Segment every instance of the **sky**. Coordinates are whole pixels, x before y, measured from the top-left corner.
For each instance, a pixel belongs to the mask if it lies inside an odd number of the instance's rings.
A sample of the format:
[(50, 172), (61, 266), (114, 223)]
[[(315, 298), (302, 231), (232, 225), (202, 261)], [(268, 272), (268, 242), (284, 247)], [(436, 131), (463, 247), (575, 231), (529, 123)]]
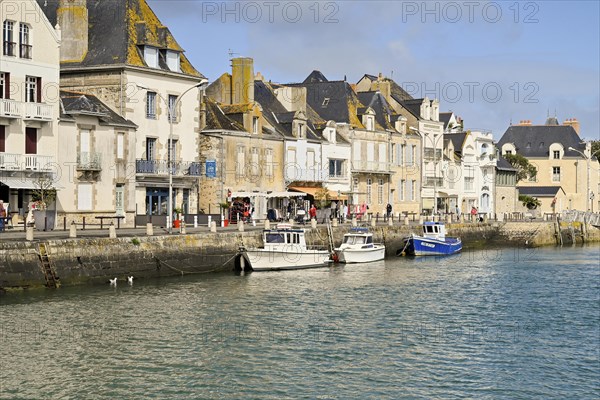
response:
[(160, 20), (168, 26), (194, 66), (211, 81), (230, 70), (230, 55), (254, 58), (255, 72), (261, 72), (266, 79), (279, 83), (302, 82), (314, 69), (319, 70), (330, 80), (346, 79), (354, 84), (365, 74), (382, 74), (392, 78), (414, 97), (439, 98), (441, 111), (452, 111), (465, 120), (465, 129), (492, 131), (498, 141), (511, 123), (527, 120), (543, 125), (549, 113), (561, 122), (568, 118), (577, 118), (581, 124), (581, 135), (586, 139), (600, 140), (600, 1), (398, 1), (239, 1), (147, 0)]

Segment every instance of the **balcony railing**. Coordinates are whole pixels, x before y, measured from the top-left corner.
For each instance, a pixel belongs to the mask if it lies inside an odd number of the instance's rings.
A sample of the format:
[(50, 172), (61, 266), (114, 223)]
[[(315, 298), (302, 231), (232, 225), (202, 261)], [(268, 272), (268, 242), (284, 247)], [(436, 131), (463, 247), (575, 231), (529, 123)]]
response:
[(198, 162), (176, 162), (178, 161), (171, 162), (171, 169), (169, 166), (169, 162), (165, 161), (149, 160), (136, 160), (136, 174), (169, 175), (169, 170), (170, 168), (173, 176), (201, 176), (202, 172), (202, 164)]
[(55, 164), (54, 161), (54, 157), (28, 154), (22, 154), (0, 153), (0, 170), (25, 171), (25, 170), (40, 171), (50, 171)]
[(436, 187), (440, 188), (443, 186), (444, 182), (444, 178), (439, 178), (441, 177), (436, 178), (432, 177), (426, 177), (423, 183), (424, 188), (425, 187), (432, 187), (436, 186)]
[(15, 52), (16, 44), (15, 42), (4, 41), (3, 44), (3, 55), (8, 56), (15, 56)]
[(384, 173), (390, 173), (390, 164), (386, 162), (370, 161), (359, 161), (361, 160), (352, 162), (352, 169), (355, 171), (375, 172)]
[(424, 156), (425, 160), (429, 161), (436, 160), (441, 160), (442, 157), (442, 153), (441, 149), (435, 149), (435, 153), (433, 148), (425, 148), (424, 151)]
[(53, 106), (51, 105), (40, 103), (25, 103), (25, 108), (24, 119), (31, 120), (43, 120), (48, 121), (52, 120), (52, 116)]
[(78, 154), (77, 161), (77, 168), (80, 170), (84, 170), (99, 171), (102, 169), (101, 164), (102, 159), (100, 153), (92, 152), (82, 152)]
[(26, 59), (32, 59), (32, 45), (22, 44), (20, 46), (20, 57)]
[(14, 101), (15, 100), (0, 99), (0, 117), (11, 118), (21, 118), (23, 114), (22, 113), (22, 102)]

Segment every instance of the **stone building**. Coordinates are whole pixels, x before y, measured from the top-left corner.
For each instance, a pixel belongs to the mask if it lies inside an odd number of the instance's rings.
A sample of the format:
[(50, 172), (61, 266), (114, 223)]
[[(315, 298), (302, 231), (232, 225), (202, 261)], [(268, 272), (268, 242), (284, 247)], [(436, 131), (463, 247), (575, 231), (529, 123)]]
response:
[(517, 125), (510, 126), (497, 144), (503, 156), (507, 154), (520, 154), (529, 160), (537, 169), (536, 175), (517, 183), (521, 193), (528, 192), (537, 193), (526, 188), (533, 187), (546, 187), (543, 191), (545, 197), (549, 193), (559, 193), (558, 187), (563, 189), (565, 196), (558, 196), (555, 201), (544, 201), (541, 212), (560, 212), (564, 210), (575, 210), (584, 211), (593, 209), (597, 211), (600, 204), (594, 204), (592, 197), (599, 198), (594, 194), (594, 189), (598, 187), (597, 159), (591, 153), (591, 143), (583, 141), (580, 135), (580, 123), (575, 119), (568, 119), (561, 125), (555, 117), (549, 117), (544, 125), (533, 125), (530, 120), (522, 121)]
[[(65, 173), (63, 166), (57, 164), (58, 119), (60, 110), (59, 101), (59, 51), (61, 34), (58, 29), (54, 29), (35, 1), (25, 0), (0, 0), (0, 11), (3, 33), (3, 45), (0, 57), (0, 199), (9, 204), (9, 212), (21, 220), (27, 213), (32, 201), (32, 189), (56, 187), (57, 180)], [(53, 203), (46, 205), (54, 210)]]
[[(198, 181), (202, 169), (199, 162), (200, 104), (202, 93), (198, 87), (206, 80), (191, 64), (168, 28), (162, 24), (145, 0), (126, 0), (115, 2), (76, 0), (37, 0), (51, 23), (61, 25), (62, 34), (60, 82), (62, 89), (91, 94), (123, 118), (132, 121), (137, 127), (135, 145), (135, 164), (128, 167), (134, 172), (127, 177), (135, 181), (136, 193), (126, 193), (125, 204), (135, 205), (134, 209), (125, 211), (157, 216), (155, 223), (166, 225), (170, 174), (173, 181), (173, 208), (181, 208), (184, 213), (196, 213), (198, 209)], [(127, 196), (136, 196), (132, 202)], [(173, 127), (172, 141), (169, 133)], [(115, 183), (115, 193), (120, 192)], [(99, 192), (92, 187), (92, 193)]]

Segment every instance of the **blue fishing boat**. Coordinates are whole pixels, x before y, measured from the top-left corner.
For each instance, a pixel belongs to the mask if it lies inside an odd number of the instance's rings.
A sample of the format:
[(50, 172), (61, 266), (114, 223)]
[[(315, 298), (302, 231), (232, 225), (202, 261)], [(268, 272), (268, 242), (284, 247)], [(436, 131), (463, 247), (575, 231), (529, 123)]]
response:
[(397, 251), (397, 256), (406, 255), (416, 256), (437, 255), (449, 255), (457, 253), (462, 250), (462, 243), (460, 238), (446, 237), (445, 227), (444, 223), (438, 222), (425, 222), (423, 225), (423, 236), (413, 234), (403, 240), (403, 248)]

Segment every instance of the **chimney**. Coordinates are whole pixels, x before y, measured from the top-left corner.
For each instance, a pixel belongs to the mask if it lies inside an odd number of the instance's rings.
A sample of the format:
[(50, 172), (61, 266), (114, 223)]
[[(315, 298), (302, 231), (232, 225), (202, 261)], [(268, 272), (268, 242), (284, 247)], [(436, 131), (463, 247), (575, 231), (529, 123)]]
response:
[(254, 103), (254, 77), (253, 58), (234, 58), (232, 61), (232, 86), (231, 90), (232, 96), (232, 104), (239, 104)]
[(61, 31), (60, 62), (80, 62), (84, 60), (88, 51), (88, 21), (87, 0), (60, 0), (57, 12), (57, 21)]
[(580, 122), (575, 118), (568, 118), (568, 119), (564, 121), (563, 125), (567, 126), (571, 126), (575, 130), (578, 135), (580, 135)]
[(531, 120), (520, 120), (518, 125), (521, 126), (530, 126), (532, 125)]

